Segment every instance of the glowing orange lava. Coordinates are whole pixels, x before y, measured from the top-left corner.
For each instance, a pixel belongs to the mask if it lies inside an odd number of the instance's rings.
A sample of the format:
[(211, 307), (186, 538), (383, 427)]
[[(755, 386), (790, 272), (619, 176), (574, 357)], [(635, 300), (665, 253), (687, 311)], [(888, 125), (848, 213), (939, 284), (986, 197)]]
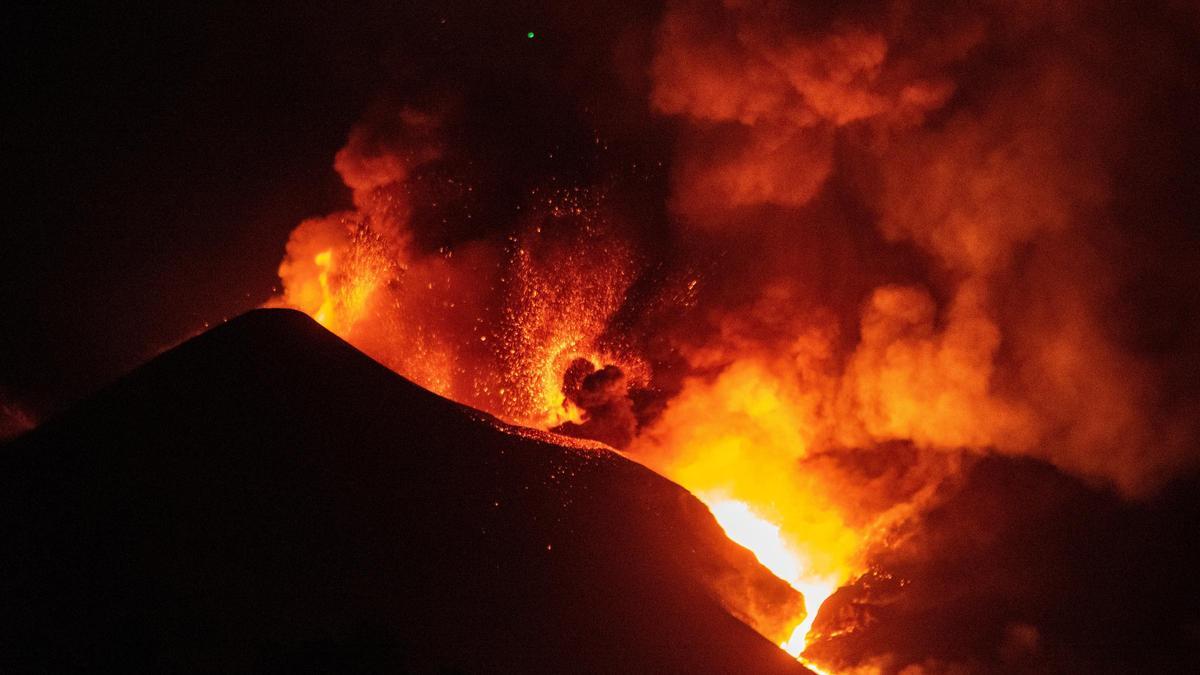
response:
[[(704, 495), (700, 495), (730, 539), (752, 551), (761, 564), (801, 593), (805, 597), (806, 614), (796, 626), (789, 638), (780, 645), (788, 653), (799, 658), (806, 646), (808, 634), (821, 604), (847, 579), (843, 576), (816, 572), (811, 563), (811, 557), (804, 550), (805, 544), (789, 541), (777, 526), (760, 516), (748, 505), (740, 501)], [(806, 661), (806, 665), (818, 672), (822, 672)]]
[(804, 595), (807, 614), (795, 619), (795, 628), (781, 646), (797, 658), (805, 650), (807, 636), (820, 605), (839, 587), (861, 572), (861, 557), (870, 532), (849, 524), (838, 504), (834, 477), (801, 469), (801, 464), (817, 441), (822, 421), (809, 391), (791, 382), (768, 363), (747, 358), (730, 365), (717, 378), (690, 380), (654, 424), (642, 432), (630, 452), (704, 500), (729, 538), (752, 551), (763, 565)]

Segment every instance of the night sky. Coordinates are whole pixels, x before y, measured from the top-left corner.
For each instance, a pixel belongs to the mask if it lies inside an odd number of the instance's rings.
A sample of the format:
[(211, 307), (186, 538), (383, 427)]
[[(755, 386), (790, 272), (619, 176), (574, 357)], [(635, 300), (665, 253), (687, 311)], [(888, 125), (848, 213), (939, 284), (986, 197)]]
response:
[[(581, 135), (555, 113), (575, 104), (557, 76), (560, 69), (593, 68), (602, 43), (587, 40), (614, 27), (652, 21), (653, 11), (634, 8), (548, 13), (526, 3), (359, 3), (351, 13), (340, 3), (215, 3), (180, 6), (117, 7), (109, 3), (40, 4), (11, 10), (4, 29), (7, 90), (3, 143), (6, 166), (6, 215), (0, 238), (0, 391), (40, 418), (79, 398), (182, 339), (264, 302), (277, 288), (276, 270), (289, 232), (301, 218), (347, 205), (348, 196), (331, 165), (351, 126), (381, 94), (435, 96), (445, 90), (485, 98), (489, 113), (474, 134), (503, 163), (542, 162), (544, 150)], [(559, 174), (578, 170), (578, 166), (539, 167)], [(497, 188), (519, 194), (525, 184)], [(605, 83), (575, 81), (583, 89)]]

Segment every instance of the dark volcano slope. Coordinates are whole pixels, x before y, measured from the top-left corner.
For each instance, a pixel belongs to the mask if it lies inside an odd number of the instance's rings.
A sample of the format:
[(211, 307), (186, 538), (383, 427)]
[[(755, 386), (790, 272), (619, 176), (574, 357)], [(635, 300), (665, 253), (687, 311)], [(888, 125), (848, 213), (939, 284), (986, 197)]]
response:
[(781, 623), (799, 607), (800, 598), (724, 537), (704, 507), (680, 487), (609, 451), (562, 446), (435, 396), (385, 369), (299, 313), (260, 309), (167, 352), (101, 393), (0, 450), (0, 589), (5, 618), (0, 670), (172, 670), (505, 672), (807, 672), (729, 612), (775, 613)]
[(930, 509), (895, 535), (896, 544), (873, 554), (870, 572), (841, 588), (821, 606), (806, 654), (828, 668), (847, 672), (870, 663), (886, 663), (886, 673), (902, 672), (910, 665), (924, 673), (969, 673), (973, 675), (1056, 674), (1200, 674), (1200, 477), (1184, 475), (1158, 493), (1130, 502), (1103, 486), (1090, 486), (1034, 458), (981, 456), (966, 459), (958, 480), (943, 484)]

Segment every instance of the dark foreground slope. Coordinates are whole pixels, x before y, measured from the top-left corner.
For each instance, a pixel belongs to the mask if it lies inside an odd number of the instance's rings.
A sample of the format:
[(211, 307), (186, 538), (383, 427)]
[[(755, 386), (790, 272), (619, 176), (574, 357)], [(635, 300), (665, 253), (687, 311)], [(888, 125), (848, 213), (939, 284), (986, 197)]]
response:
[(821, 606), (806, 654), (836, 672), (854, 672), (866, 665), (885, 665), (883, 672), (966, 673), (973, 675), (1104, 675), (1200, 673), (1200, 477), (1184, 476), (1158, 493), (1131, 502), (1103, 486), (1091, 486), (1034, 458), (994, 456), (966, 457), (958, 479), (944, 483), (926, 511), (896, 534), (895, 545), (873, 552), (870, 572), (840, 589)]
[(166, 353), (107, 390), (0, 451), (0, 581), (5, 617), (0, 671), (20, 666), (144, 669), (379, 671), (806, 672), (721, 606), (713, 589), (720, 587), (732, 612), (775, 607), (780, 622), (797, 609), (798, 597), (725, 538), (702, 505), (681, 488), (608, 451), (568, 448), (505, 428), (490, 418), (435, 396), (388, 371), (298, 313), (267, 309), (250, 313)]

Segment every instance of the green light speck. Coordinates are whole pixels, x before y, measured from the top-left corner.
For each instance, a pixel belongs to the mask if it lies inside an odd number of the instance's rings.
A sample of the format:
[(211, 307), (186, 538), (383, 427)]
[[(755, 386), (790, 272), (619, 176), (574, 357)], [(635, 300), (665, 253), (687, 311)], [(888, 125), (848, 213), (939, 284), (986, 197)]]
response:
[(526, 35), (528, 39), (532, 39), (535, 37), (535, 33), (532, 31), (530, 31), (526, 33)]

